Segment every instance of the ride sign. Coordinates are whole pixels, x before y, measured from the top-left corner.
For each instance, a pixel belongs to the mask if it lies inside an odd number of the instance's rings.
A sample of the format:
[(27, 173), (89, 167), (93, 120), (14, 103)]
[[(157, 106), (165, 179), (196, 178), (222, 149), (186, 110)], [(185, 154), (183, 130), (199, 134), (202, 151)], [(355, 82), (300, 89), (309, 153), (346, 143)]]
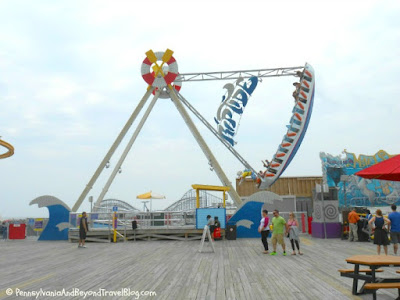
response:
[(258, 78), (255, 76), (251, 76), (248, 80), (244, 81), (244, 78), (240, 77), (234, 84), (228, 83), (224, 87), (227, 91), (227, 95), (222, 97), (222, 102), (218, 108), (217, 115), (214, 119), (217, 124), (217, 128), (220, 135), (233, 147), (236, 143), (233, 138), (236, 133), (237, 125), (240, 118), (234, 116), (241, 116), (248, 102), (249, 98), (254, 91), (258, 83)]

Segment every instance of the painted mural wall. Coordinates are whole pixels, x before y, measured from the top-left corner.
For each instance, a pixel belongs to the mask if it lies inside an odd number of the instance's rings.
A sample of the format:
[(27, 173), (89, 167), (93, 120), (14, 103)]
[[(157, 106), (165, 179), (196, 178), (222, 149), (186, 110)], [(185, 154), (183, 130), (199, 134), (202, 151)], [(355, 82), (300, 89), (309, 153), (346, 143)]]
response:
[[(319, 153), (322, 164), (324, 182), (330, 187), (334, 187), (338, 189), (339, 206), (385, 206), (393, 204), (400, 205), (400, 182), (364, 179), (353, 174), (363, 169), (385, 160), (393, 156), (382, 150), (373, 155), (362, 155), (356, 156), (356, 154), (348, 152), (344, 150), (343, 155), (334, 156), (323, 152)], [(346, 182), (340, 180), (342, 175), (348, 175)]]

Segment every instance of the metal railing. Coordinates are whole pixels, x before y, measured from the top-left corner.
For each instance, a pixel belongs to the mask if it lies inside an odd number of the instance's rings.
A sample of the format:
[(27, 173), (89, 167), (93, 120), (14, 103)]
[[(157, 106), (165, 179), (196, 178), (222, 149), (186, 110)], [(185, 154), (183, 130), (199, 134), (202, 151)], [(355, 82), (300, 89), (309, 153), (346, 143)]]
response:
[[(126, 231), (132, 229), (132, 221), (137, 221), (137, 229), (166, 228), (173, 228), (186, 226), (194, 228), (196, 224), (196, 210), (186, 212), (178, 211), (168, 211), (138, 212), (117, 212), (117, 231), (126, 237)], [(111, 232), (113, 231), (113, 213), (87, 213), (87, 216), (90, 230), (107, 230)], [(298, 220), (300, 232), (308, 232), (308, 227), (307, 212), (294, 212), (296, 219)], [(70, 229), (75, 230), (79, 229), (79, 213), (71, 212), (69, 220), (71, 225)], [(289, 212), (280, 212), (280, 215), (287, 221), (289, 218)], [(273, 219), (270, 214), (270, 219)]]
[[(132, 229), (132, 221), (136, 221), (138, 228), (140, 228), (186, 226), (195, 226), (195, 210), (183, 212), (181, 211), (163, 211), (141, 212), (132, 211), (122, 212), (117, 212), (117, 229), (120, 230)], [(114, 213), (105, 212), (86, 213), (89, 225), (89, 229), (106, 229), (113, 230), (112, 222)], [(79, 228), (80, 217), (80, 213), (71, 212), (69, 221), (71, 225), (71, 229), (75, 229)]]
[[(299, 227), (300, 233), (308, 233), (308, 225), (307, 212), (303, 211), (301, 212), (293, 212), (299, 224)], [(287, 221), (288, 221), (290, 212), (279, 212), (279, 215), (285, 219)], [(304, 215), (304, 223), (303, 220), (302, 215)], [(304, 231), (303, 229), (304, 227)]]

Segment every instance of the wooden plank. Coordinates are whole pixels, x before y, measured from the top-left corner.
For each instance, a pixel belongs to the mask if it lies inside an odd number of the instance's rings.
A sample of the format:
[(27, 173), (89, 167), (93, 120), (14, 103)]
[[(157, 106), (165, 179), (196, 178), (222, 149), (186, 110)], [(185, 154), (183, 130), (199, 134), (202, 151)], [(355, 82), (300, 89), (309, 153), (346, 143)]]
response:
[[(110, 290), (129, 288), (133, 290), (154, 290), (157, 294), (156, 299), (306, 299), (361, 299), (351, 294), (352, 279), (340, 276), (338, 269), (348, 269), (354, 266), (346, 263), (345, 259), (354, 255), (369, 255), (377, 253), (375, 245), (368, 243), (351, 243), (337, 239), (325, 240), (302, 237), (301, 247), (304, 256), (283, 256), (279, 246), (277, 256), (263, 255), (260, 239), (240, 239), (232, 241), (223, 240), (215, 243), (216, 253), (198, 253), (200, 241), (180, 241), (170, 240), (109, 243), (87, 243), (87, 249), (77, 248), (77, 243), (59, 242), (38, 242), (33, 240), (0, 242), (1, 253), (0, 264), (2, 275), (0, 282), (0, 296), (9, 287), (19, 287), (24, 290), (33, 290), (41, 288), (48, 290), (78, 288), (83, 291), (104, 288)], [(397, 291), (393, 289), (382, 289), (378, 291), (379, 299), (392, 299), (397, 297)], [(399, 276), (396, 272), (397, 268), (384, 267), (384, 273), (379, 273), (380, 277), (388, 278)], [(394, 250), (390, 246), (389, 255)], [(108, 297), (115, 300), (119, 297)]]

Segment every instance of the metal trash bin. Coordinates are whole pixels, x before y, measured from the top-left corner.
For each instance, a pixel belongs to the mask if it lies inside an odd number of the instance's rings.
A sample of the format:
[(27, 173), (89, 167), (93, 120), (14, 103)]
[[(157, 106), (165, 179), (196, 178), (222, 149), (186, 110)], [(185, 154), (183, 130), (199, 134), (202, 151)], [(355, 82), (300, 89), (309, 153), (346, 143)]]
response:
[(227, 240), (236, 240), (237, 234), (237, 230), (236, 225), (228, 225), (226, 226), (225, 235)]

